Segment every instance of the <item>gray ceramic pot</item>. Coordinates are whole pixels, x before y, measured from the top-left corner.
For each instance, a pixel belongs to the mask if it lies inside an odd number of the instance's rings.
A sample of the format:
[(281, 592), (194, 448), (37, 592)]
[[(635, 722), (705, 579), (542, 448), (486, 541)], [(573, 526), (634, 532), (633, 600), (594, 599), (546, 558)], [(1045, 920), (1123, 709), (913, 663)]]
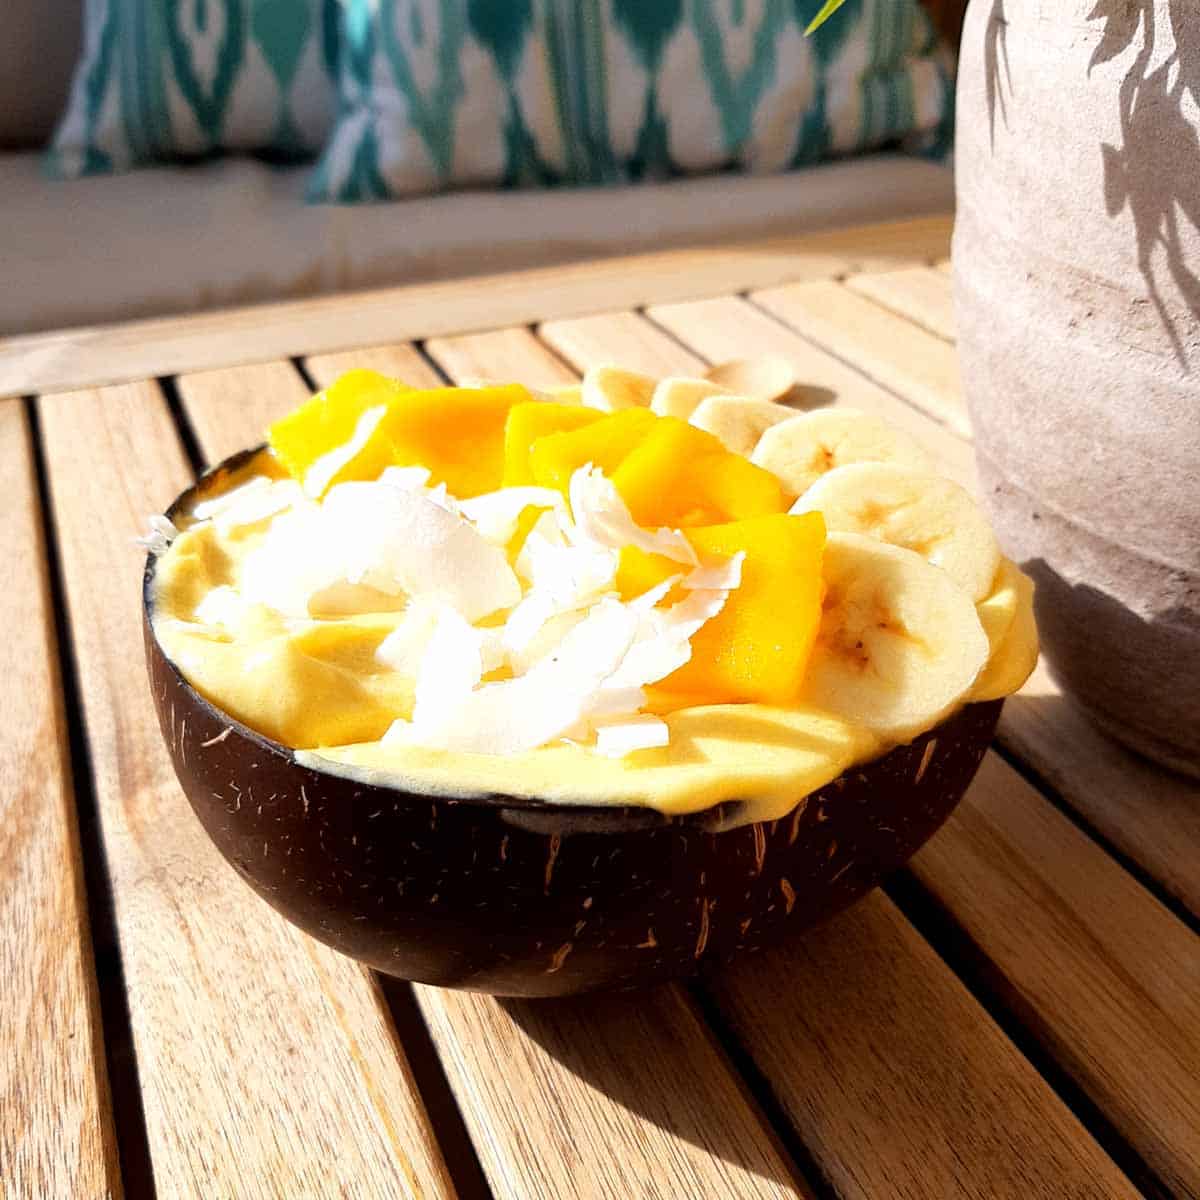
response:
[(972, 0), (964, 32), (958, 96), (957, 212), (954, 257), (962, 369), (976, 435), (981, 479), (1006, 550), (1025, 565), (1039, 584), (1037, 612), (1046, 658), (1061, 682), (1112, 735), (1164, 763), (1200, 776), (1200, 0), (1054, 0)]

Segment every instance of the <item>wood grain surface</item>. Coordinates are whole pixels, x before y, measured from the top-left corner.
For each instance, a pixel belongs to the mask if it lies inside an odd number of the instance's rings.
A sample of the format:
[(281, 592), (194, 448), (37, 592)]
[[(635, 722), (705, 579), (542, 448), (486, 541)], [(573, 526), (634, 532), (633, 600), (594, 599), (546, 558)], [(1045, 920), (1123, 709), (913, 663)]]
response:
[(647, 316), (681, 342), (687, 350), (713, 362), (738, 357), (779, 354), (793, 364), (800, 384), (800, 403), (807, 407), (828, 404), (838, 404), (873, 412), (897, 427), (903, 429), (936, 454), (946, 474), (973, 490), (977, 484), (974, 457), (969, 444), (836, 356), (819, 347), (759, 308), (736, 296), (649, 308)]
[(322, 388), (328, 387), (344, 372), (354, 369), (369, 369), (398, 379), (413, 386), (430, 387), (439, 385), (440, 377), (416, 348), (406, 342), (353, 350), (333, 352), (308, 356), (304, 361), (305, 368), (317, 387)]
[(661, 330), (634, 312), (625, 311), (574, 318), (561, 318), (543, 322), (538, 329), (539, 336), (582, 373), (588, 367), (610, 362), (613, 343), (619, 339), (621, 354), (619, 365), (626, 369), (659, 378), (671, 375), (700, 376), (708, 365), (700, 356), (688, 353), (677, 341), (665, 336)]
[(946, 826), (913, 860), (912, 870), (1001, 976), (1006, 1002), (1174, 1193), (1200, 1196), (1200, 939), (996, 755), (990, 754), (967, 797)]
[(414, 989), (497, 1200), (675, 1200), (682, 1197), (776, 1198), (812, 1195), (774, 1142), (683, 988), (666, 987), (637, 994), (541, 1001), (507, 1001), (429, 988)]
[(789, 238), (680, 249), (516, 271), (504, 274), (424, 283), (188, 315), (155, 318), (0, 339), (0, 395), (16, 395), (125, 381), (395, 342), (538, 321), (550, 313), (567, 316), (767, 286), (789, 280), (827, 278), (858, 270), (887, 270), (928, 261), (948, 254), (952, 220), (947, 214), (867, 226), (817, 232)]
[(961, 389), (957, 355), (951, 344), (836, 281), (815, 281), (753, 291), (750, 300), (904, 398), (963, 436), (969, 436), (970, 428)]
[(1047, 1197), (1059, 1200), (1128, 1197), (1138, 1194), (1023, 1058), (886, 897), (877, 892), (824, 927), (787, 946), (748, 958), (712, 981), (711, 992), (737, 1038), (757, 1064), (836, 1196), (846, 1198)]
[(0, 476), (6, 483), (0, 523), (0, 557), (8, 574), (0, 602), (4, 635), (0, 640), (0, 904), (0, 1163), (0, 1192), (17, 1196), (91, 1198), (120, 1197), (121, 1190), (71, 779), (52, 608), (30, 436), (20, 400), (0, 400)]
[(844, 281), (850, 289), (905, 317), (940, 337), (952, 341), (956, 338), (957, 330), (951, 293), (946, 276), (935, 268), (921, 266), (886, 272), (851, 275)]
[(158, 1196), (310, 1196), (351, 1193), (369, 1179), (372, 1196), (451, 1196), (446, 1171), (375, 981), (366, 971), (294, 930), (248, 890), (207, 840), (177, 786), (155, 718), (143, 668), (140, 605), (141, 553), (130, 544), (149, 512), (160, 511), (191, 479), (170, 418), (154, 383), (45, 397), (41, 402), (45, 445), (109, 875), (111, 880), (151, 1156)]
[(248, 446), (264, 440), (268, 425), (281, 414), (303, 402), (309, 396), (309, 388), (290, 362), (270, 362), (235, 368), (224, 367), (177, 377), (176, 383), (184, 411), (207, 463), (211, 465)]

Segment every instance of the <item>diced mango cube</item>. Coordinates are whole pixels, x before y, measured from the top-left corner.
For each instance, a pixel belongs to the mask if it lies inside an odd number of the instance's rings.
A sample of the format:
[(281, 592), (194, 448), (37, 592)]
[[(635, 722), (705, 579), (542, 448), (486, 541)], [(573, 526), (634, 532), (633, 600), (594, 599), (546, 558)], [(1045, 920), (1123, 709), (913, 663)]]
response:
[(662, 417), (612, 473), (613, 482), (635, 519), (641, 526), (682, 528), (711, 525), (785, 511), (787, 505), (779, 480), (771, 473), (728, 451), (719, 439), (676, 418)]
[(409, 390), (404, 384), (371, 370), (359, 369), (344, 373), (328, 388), (312, 397), (302, 405), (274, 423), (268, 431), (268, 441), (276, 457), (294, 479), (302, 480), (314, 462), (332, 450), (349, 442), (363, 414), (372, 408), (389, 406), (400, 395)]
[(536, 440), (530, 448), (529, 463), (536, 485), (557, 488), (567, 495), (572, 473), (589, 462), (611, 477), (618, 466), (640, 441), (647, 436), (659, 419), (644, 408), (631, 408), (607, 416), (572, 431), (549, 434)]
[(826, 530), (820, 513), (767, 515), (690, 531), (686, 534), (701, 556), (727, 557), (745, 551), (740, 586), (730, 592), (724, 608), (692, 637), (692, 659), (659, 683), (656, 693), (692, 696), (690, 703), (756, 702), (785, 705), (797, 699), (820, 622), (823, 591), (821, 572)]
[(601, 412), (575, 404), (533, 401), (516, 405), (509, 411), (505, 427), (503, 487), (534, 485), (536, 481), (530, 465), (530, 448), (535, 441), (550, 434), (575, 430), (604, 419)]
[(528, 390), (519, 384), (477, 388), (445, 388), (408, 392), (389, 410), (378, 430), (391, 447), (393, 465), (420, 465), (430, 469), (432, 484), (445, 483), (452, 494), (461, 500), (499, 489), (502, 483), (505, 461), (505, 426), (510, 410), (517, 405), (533, 402)]

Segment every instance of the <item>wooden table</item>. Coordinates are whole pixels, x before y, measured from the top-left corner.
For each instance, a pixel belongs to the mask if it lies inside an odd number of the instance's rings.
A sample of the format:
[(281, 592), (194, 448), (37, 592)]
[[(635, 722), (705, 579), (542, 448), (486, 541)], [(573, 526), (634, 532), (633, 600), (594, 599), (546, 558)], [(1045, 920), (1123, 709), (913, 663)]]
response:
[(711, 360), (770, 352), (791, 358), (814, 398), (875, 410), (922, 437), (956, 478), (972, 480), (970, 432), (956, 371), (945, 218), (755, 245), (682, 252), (0, 342), (0, 441), (3, 634), (0, 638), (0, 1191), (6, 1197), (547, 1197), (1114, 1197), (1200, 1193), (1200, 789), (1129, 756), (1087, 725), (1041, 669), (1006, 709), (998, 744), (958, 812), (905, 872), (820, 932), (697, 984), (562, 1002), (511, 1002), (383, 980), (293, 930), (247, 890), (208, 843), (182, 797), (159, 737), (143, 672), (139, 622), (140, 555), (130, 540), (203, 466), (258, 438), (268, 421), (351, 365), (371, 365), (420, 385), (477, 374), (556, 384), (604, 360), (656, 374), (696, 372)]

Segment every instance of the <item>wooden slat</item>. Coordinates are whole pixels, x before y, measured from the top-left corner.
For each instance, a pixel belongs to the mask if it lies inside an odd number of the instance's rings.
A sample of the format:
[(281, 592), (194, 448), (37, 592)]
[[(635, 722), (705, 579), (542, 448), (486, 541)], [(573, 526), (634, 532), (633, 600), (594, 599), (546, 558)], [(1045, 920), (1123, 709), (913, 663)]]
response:
[[(846, 1195), (946, 1195), (942, 1180), (953, 1180), (962, 1194), (984, 1196), (1062, 1195), (1061, 1181), (1069, 1176), (1084, 1196), (1098, 1179), (1112, 1181), (1111, 1194), (1129, 1194), (1116, 1170), (1025, 1059), (1015, 1052), (989, 1018), (891, 906), (879, 901), (855, 914), (864, 955), (871, 946), (895, 948), (889, 969), (898, 993), (887, 995), (845, 971), (839, 942), (825, 942), (777, 970), (733, 969), (720, 984), (720, 995), (741, 1029), (767, 1022), (747, 1044), (776, 1094), (780, 1096), (827, 1177)], [(739, 300), (729, 299), (674, 307), (665, 319), (697, 352), (718, 359), (735, 338), (745, 354), (793, 351), (797, 338)], [(597, 361), (622, 363), (628, 320), (612, 320), (607, 337), (598, 318), (588, 328), (588, 355)], [(663, 370), (693, 369), (694, 355), (664, 336), (659, 344)], [(911, 1083), (940, 1077), (947, 1068), (946, 1040), (953, 1039), (956, 1069), (971, 1071), (951, 1089)], [(863, 1047), (877, 1029), (890, 1029), (905, 1048), (901, 1059)], [(990, 1128), (969, 1144), (947, 1132), (962, 1129), (964, 1107)], [(796, 1030), (807, 1019), (833, 1021), (834, 1029), (809, 1030), (820, 1039), (810, 1047)], [(718, 351), (711, 351), (708, 330), (724, 330)], [(811, 1087), (812, 1079), (838, 1079), (839, 1088)], [(963, 451), (962, 441), (942, 431), (947, 443)], [(890, 1098), (907, 1083), (903, 1106)], [(853, 1013), (853, 1023), (837, 1021), (841, 1013)], [(890, 1097), (885, 1110), (875, 1101), (881, 1094)], [(669, 361), (675, 344), (678, 367)]]
[[(1006, 705), (1000, 736), (1002, 743), (1028, 761), (1099, 831), (1195, 913), (1200, 914), (1200, 786), (1151, 766), (1110, 742), (1081, 717), (1043, 669), (1038, 671), (1024, 691)], [(854, 369), (819, 350), (779, 322), (735, 297), (653, 307), (648, 314), (693, 351), (700, 345), (712, 359), (755, 354), (782, 354), (794, 362), (802, 380), (819, 383), (836, 393), (836, 401), (871, 410), (910, 432), (937, 456), (942, 471), (976, 491), (974, 457), (969, 445), (921, 412), (879, 388)], [(588, 348), (599, 360), (612, 352), (602, 344)], [(661, 353), (668, 354), (671, 341), (663, 338)]]
[(310, 392), (296, 369), (289, 362), (272, 362), (237, 368), (221, 368), (179, 377), (177, 384), (185, 412), (208, 463), (215, 463), (246, 447), (264, 439), (267, 427), (277, 417), (305, 400)]
[(450, 1196), (448, 1177), (376, 984), (366, 971), (296, 931), (250, 893), (216, 852), (185, 805), (159, 733), (143, 671), (139, 603), (141, 556), (129, 543), (149, 512), (160, 510), (191, 479), (172, 424), (155, 385), (141, 384), (43, 398), (41, 408), (53, 500), (122, 957), (152, 1161), (162, 1194), (257, 1197), (351, 1191), (367, 1179), (381, 1196)]
[(886, 898), (878, 892), (831, 923), (782, 948), (752, 957), (712, 982), (712, 993), (737, 1037), (771, 1081), (774, 1092), (838, 1196), (873, 1200), (878, 1197), (1131, 1197), (1138, 1194), (1065, 1109), (1048, 1096), (1044, 1084), (997, 1027), (981, 1016), (976, 1002)]
[(957, 354), (947, 342), (835, 281), (819, 281), (754, 291), (751, 300), (857, 368), (963, 436), (969, 436), (970, 429), (960, 383)]
[(371, 369), (416, 386), (436, 386), (439, 380), (437, 375), (417, 350), (406, 342), (309, 356), (304, 361), (305, 368), (316, 385), (321, 388), (328, 387), (344, 372), (354, 369)]
[(603, 362), (613, 341), (614, 333), (619, 331), (622, 356), (620, 365), (629, 370), (660, 378), (672, 374), (701, 375), (707, 364), (698, 356), (687, 353), (677, 342), (663, 336), (662, 332), (633, 312), (626, 311), (575, 318), (549, 320), (542, 323), (538, 331), (541, 337), (582, 373), (587, 367)]
[(4, 635), (0, 642), (0, 977), (0, 1043), (5, 1049), (0, 1072), (0, 1175), (12, 1196), (100, 1198), (121, 1192), (67, 748), (52, 610), (30, 438), (20, 400), (0, 400), (0, 473), (6, 491), (0, 523), (0, 559), (5, 565), (6, 585), (0, 597)]
[(1200, 940), (995, 755), (989, 755), (974, 786), (948, 826), (913, 860), (913, 871), (1002, 975), (1008, 1003), (1175, 1194), (1200, 1196)]
[[(1191, 1092), (1191, 1102), (1175, 1102), (1175, 1111), (1194, 1115), (1200, 1088), (1190, 1083), (1191, 1049), (1200, 1033), (1200, 1022), (1189, 1032), (1192, 1004), (1180, 1003), (1181, 987), (1169, 987), (1170, 1016), (1144, 1034), (1147, 1041), (1135, 1043), (1140, 1056), (1126, 1057), (1126, 1045), (1107, 1036), (1137, 1011), (1137, 997), (1116, 987), (1096, 993), (1092, 985), (1098, 972), (1125, 971), (1136, 980), (1152, 965), (1126, 960), (1130, 949), (1116, 929), (1088, 928), (1072, 972), (1054, 968), (1059, 940), (1058, 913), (1045, 908), (1042, 898), (1055, 892), (1060, 877), (1083, 881), (1082, 886), (1103, 897), (1119, 885), (1129, 893), (1125, 901), (1138, 915), (1148, 954), (1163, 946), (1186, 977), (1200, 970), (1200, 941), (1146, 893), (1093, 842), (1072, 826), (1014, 773), (991, 754), (983, 778), (993, 782), (989, 792), (991, 817), (1015, 845), (1022, 842), (1035, 817), (1058, 831), (1054, 857), (1005, 855), (1010, 890), (1003, 905), (979, 906), (979, 928), (970, 929), (1023, 1004), (1029, 1003), (1043, 979), (1026, 975), (1030, 962), (1036, 961), (1057, 980), (1053, 996), (1044, 998), (1043, 1037), (1054, 1055), (1106, 1112), (1108, 1100), (1121, 1100), (1118, 1127), (1145, 1158), (1170, 1177), (1191, 1178), (1186, 1152), (1172, 1146), (1170, 1134), (1157, 1138), (1149, 1124), (1161, 1098)], [(934, 864), (920, 875), (930, 890), (958, 901), (985, 890), (982, 878), (956, 890), (951, 886), (954, 857), (969, 854), (971, 833), (967, 818), (955, 817), (934, 842), (942, 854), (928, 850), (917, 862)], [(695, 350), (716, 357), (724, 347), (730, 328), (742, 328), (728, 309), (714, 313), (717, 304), (697, 305), (699, 319), (683, 311), (694, 306), (675, 306), (672, 329)], [(1154, 1061), (1166, 1057), (1157, 1083), (1125, 1077), (1143, 1055)], [(958, 442), (925, 418), (928, 433), (941, 435), (923, 439), (935, 452)], [(1119, 1093), (1101, 1089), (1098, 1082), (1115, 1074), (1124, 1080)], [(962, 811), (967, 814), (984, 784), (981, 780), (970, 793)], [(1177, 1040), (1186, 1050), (1172, 1068), (1170, 1053)], [(957, 921), (969, 916), (948, 900), (947, 906)], [(1107, 783), (1120, 786), (1123, 777), (1114, 772)], [(1154, 969), (1170, 971), (1156, 958)]]
[(680, 1197), (792, 1197), (811, 1194), (776, 1150), (685, 991), (670, 986), (637, 994), (538, 1002), (504, 1001), (463, 993), (417, 988), (418, 998), (495, 1195), (501, 1200), (565, 1200), (569, 1198), (671, 1200)]
[(1000, 743), (1025, 762), (1115, 847), (1134, 861), (1195, 916), (1200, 918), (1200, 784), (1168, 771), (1131, 752), (1101, 732), (1060, 689), (1043, 663), (1019, 694), (1006, 703), (999, 734)]
[(6, 338), (0, 338), (0, 395), (67, 389), (206, 369), (214, 364), (226, 366), (531, 322), (551, 313), (565, 316), (767, 286), (791, 280), (825, 278), (860, 270), (884, 270), (922, 262), (948, 253), (952, 218), (945, 215), (733, 245), (688, 248), (524, 270), (498, 275), (417, 284), (243, 308)]
[(931, 267), (913, 267), (891, 272), (861, 274), (849, 276), (846, 281), (848, 287), (949, 341), (953, 341), (957, 335), (951, 281), (946, 273)]
[[(873, 412), (935, 449), (947, 474), (973, 489), (976, 480), (974, 456), (968, 444), (825, 350), (819, 348), (747, 301), (732, 296), (650, 308), (647, 315), (692, 352), (702, 346), (708, 361), (770, 354), (783, 356), (795, 366), (800, 382), (814, 403), (837, 403)], [(664, 353), (671, 340), (664, 338)]]
[(518, 381), (535, 388), (547, 388), (576, 381), (577, 376), (565, 365), (538, 345), (527, 329), (519, 327), (451, 337), (430, 339), (426, 344), (426, 351), (450, 377), (460, 380), (478, 377)]

